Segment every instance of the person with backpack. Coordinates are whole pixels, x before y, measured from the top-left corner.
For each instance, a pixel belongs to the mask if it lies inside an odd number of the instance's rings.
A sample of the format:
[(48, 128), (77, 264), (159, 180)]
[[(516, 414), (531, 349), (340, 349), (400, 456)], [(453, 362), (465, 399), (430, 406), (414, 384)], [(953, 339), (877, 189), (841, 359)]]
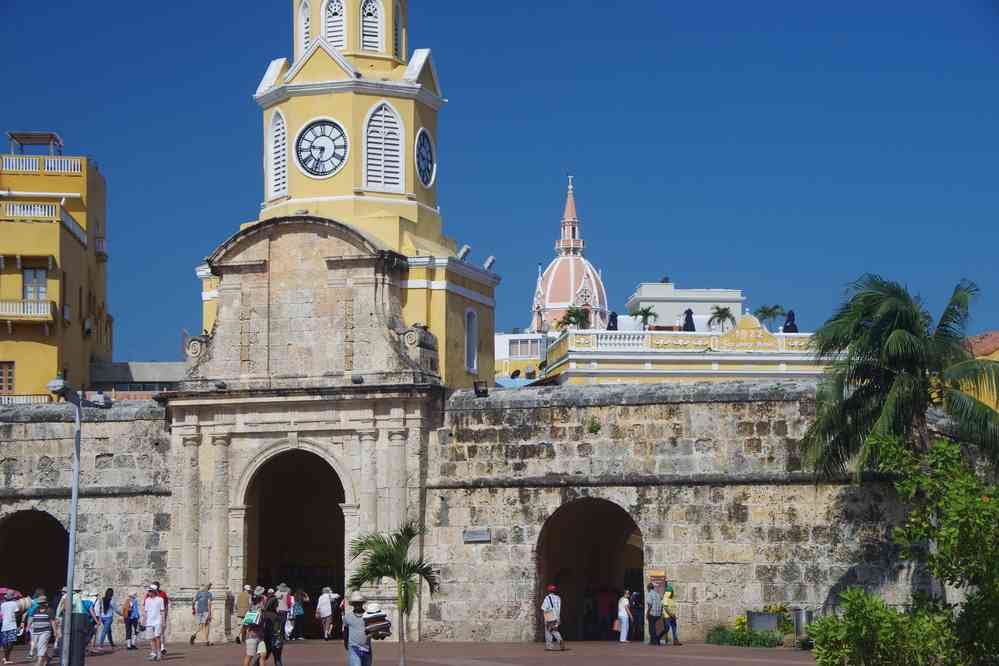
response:
[(137, 595), (134, 591), (129, 594), (122, 612), (124, 620), (126, 639), (126, 650), (134, 650), (138, 649), (135, 643), (138, 637), (139, 629), (138, 629), (140, 617), (140, 605), (137, 600)]
[(102, 628), (98, 642), (98, 647), (102, 647), (106, 638), (113, 650), (115, 646), (112, 631), (113, 624), (115, 617), (121, 612), (114, 598), (114, 590), (108, 587), (105, 593), (99, 604), (99, 615)]
[(304, 617), (305, 613), (304, 604), (308, 603), (312, 600), (301, 587), (294, 594), (294, 601), (291, 614), (294, 624), (293, 629), (290, 636), (290, 640), (304, 640)]

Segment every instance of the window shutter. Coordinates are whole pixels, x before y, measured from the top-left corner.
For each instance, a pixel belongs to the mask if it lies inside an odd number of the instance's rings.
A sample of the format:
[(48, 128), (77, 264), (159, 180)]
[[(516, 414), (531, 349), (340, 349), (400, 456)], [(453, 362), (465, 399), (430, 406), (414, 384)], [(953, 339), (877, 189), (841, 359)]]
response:
[(366, 132), (366, 185), (371, 188), (399, 192), (403, 192), (401, 121), (389, 105), (382, 102), (374, 111), (369, 120)]
[(473, 372), (477, 370), (477, 345), (478, 341), (477, 316), (474, 311), (470, 310), (466, 312), (465, 319), (466, 330), (465, 331), (465, 353), (466, 357), (465, 361), (466, 369)]
[(299, 9), (301, 29), (301, 49), (300, 56), (304, 56), (310, 46), (311, 40), (311, 25), (310, 6), (307, 1), (303, 1)]
[(343, 0), (329, 0), (326, 5), (325, 20), (325, 39), (332, 47), (339, 48), (346, 48), (346, 40), (345, 11)]
[(283, 117), (279, 112), (275, 112), (272, 117), (270, 133), (270, 161), (269, 165), (270, 181), (269, 198), (275, 198), (287, 195), (287, 130)]
[(381, 30), (381, 15), (380, 6), (377, 0), (365, 0), (361, 8), (361, 47), (366, 50), (380, 51), (382, 47)]

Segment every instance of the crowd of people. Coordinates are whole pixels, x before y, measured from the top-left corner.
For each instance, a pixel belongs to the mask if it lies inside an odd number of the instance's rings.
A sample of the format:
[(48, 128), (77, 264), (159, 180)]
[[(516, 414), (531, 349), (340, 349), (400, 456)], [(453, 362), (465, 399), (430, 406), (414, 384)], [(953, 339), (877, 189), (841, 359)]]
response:
[[(643, 639), (643, 626), (648, 625), (648, 642), (653, 645), (669, 644), (669, 632), (672, 632), (673, 646), (680, 646), (677, 623), (677, 612), (672, 584), (667, 579), (660, 584), (649, 581), (644, 598), (639, 592), (623, 589), (614, 603), (615, 593), (606, 587), (594, 592), (589, 589), (584, 597), (584, 617), (583, 637), (587, 639), (607, 640), (615, 638), (622, 644)], [(543, 619), (546, 650), (564, 650), (565, 646), (561, 631), (563, 604), (556, 585), (548, 584), (541, 606)]]

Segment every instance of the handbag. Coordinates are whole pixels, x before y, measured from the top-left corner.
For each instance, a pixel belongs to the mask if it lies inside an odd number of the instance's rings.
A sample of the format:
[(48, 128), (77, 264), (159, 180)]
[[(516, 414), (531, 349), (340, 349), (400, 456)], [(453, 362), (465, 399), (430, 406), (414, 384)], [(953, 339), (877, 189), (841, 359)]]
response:
[(614, 619), (612, 627), (612, 631), (616, 632), (620, 632), (621, 630), (621, 624), (620, 619)]
[[(544, 610), (543, 613), (544, 622), (547, 623), (556, 622), (556, 617), (553, 609), (551, 610)], [(550, 602), (550, 594), (545, 600), (546, 602)]]
[(661, 617), (660, 617), (655, 620), (654, 627), (656, 634), (664, 634), (666, 631), (666, 624), (665, 620)]
[(242, 623), (245, 626), (255, 626), (260, 624), (261, 618), (261, 612), (258, 610), (250, 610), (244, 617)]

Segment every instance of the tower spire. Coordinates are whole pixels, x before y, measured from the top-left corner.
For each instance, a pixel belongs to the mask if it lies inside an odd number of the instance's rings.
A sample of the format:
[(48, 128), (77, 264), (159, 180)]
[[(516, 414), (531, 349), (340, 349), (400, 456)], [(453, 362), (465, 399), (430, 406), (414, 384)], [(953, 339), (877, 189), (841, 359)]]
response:
[(559, 255), (577, 254), (581, 255), (585, 244), (581, 238), (579, 229), (580, 221), (577, 214), (574, 193), (573, 176), (569, 175), (568, 180), (568, 187), (565, 206), (562, 220), (560, 238), (556, 242), (555, 247)]

